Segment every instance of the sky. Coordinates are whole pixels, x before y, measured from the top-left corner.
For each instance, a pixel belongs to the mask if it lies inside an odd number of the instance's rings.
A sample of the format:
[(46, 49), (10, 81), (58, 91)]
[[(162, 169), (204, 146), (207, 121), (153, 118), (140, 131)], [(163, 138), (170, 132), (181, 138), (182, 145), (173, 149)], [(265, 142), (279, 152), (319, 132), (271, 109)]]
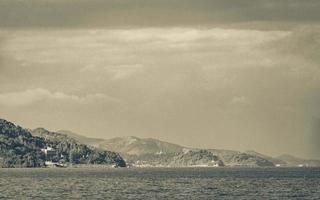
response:
[(229, 149), (244, 151), (253, 150), (273, 156), (289, 153), (300, 157), (320, 159), (320, 2), (316, 0), (176, 0), (38, 0), (0, 0), (0, 117), (28, 128), (44, 127), (50, 130), (68, 130), (90, 137), (108, 138), (126, 136), (151, 137), (191, 147)]

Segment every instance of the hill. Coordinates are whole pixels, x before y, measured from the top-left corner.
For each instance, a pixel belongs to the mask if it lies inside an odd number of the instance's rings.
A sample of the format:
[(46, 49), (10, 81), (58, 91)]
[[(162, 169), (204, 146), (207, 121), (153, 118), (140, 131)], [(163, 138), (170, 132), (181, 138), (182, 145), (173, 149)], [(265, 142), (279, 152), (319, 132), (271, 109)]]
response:
[(276, 158), (262, 154), (255, 151), (251, 151), (253, 150), (249, 151), (246, 151), (246, 153), (252, 155), (261, 157), (269, 161), (270, 161), (276, 165), (283, 165), (283, 166), (287, 164), (284, 160), (277, 158)]
[[(77, 141), (83, 144), (91, 145), (92, 146), (96, 146), (94, 145), (102, 141), (104, 139), (96, 138), (91, 138), (77, 134), (67, 130), (60, 130), (55, 133), (61, 133), (59, 134), (65, 135), (76, 140)], [(114, 150), (108, 149), (109, 150), (113, 151)]]
[[(286, 167), (309, 166), (320, 166), (320, 161), (316, 160), (309, 160), (293, 157), (295, 156), (286, 155), (278, 157), (273, 157), (259, 153), (255, 151), (247, 151), (243, 152), (231, 150), (217, 149), (206, 149), (190, 148), (175, 144), (151, 138), (141, 138), (132, 136), (124, 137), (120, 137), (109, 139), (99, 139), (86, 137), (69, 131), (58, 131), (61, 133), (65, 133), (70, 137), (82, 142), (82, 143), (94, 146), (98, 148), (111, 150), (119, 153), (126, 160), (129, 165), (140, 166), (189, 166), (201, 165), (202, 166), (214, 166), (212, 165), (227, 166), (254, 167), (270, 167), (277, 166)], [(215, 155), (216, 159), (213, 163), (211, 158)]]
[(45, 166), (45, 162), (47, 161), (72, 164), (96, 164), (111, 165), (119, 167), (125, 167), (126, 163), (119, 154), (106, 150), (102, 150), (80, 143), (74, 139), (66, 135), (61, 134), (48, 131), (42, 128), (40, 128), (30, 131), (14, 124), (3, 119), (0, 119), (0, 167), (41, 167)]
[(0, 167), (39, 167), (44, 166), (45, 156), (41, 150), (46, 144), (43, 138), (35, 137), (32, 136), (31, 133), (24, 129), (19, 126), (15, 126), (14, 124), (3, 119), (0, 119)]
[(285, 162), (287, 166), (302, 166), (315, 167), (319, 167), (320, 165), (320, 161), (318, 160), (312, 160), (299, 158), (291, 155), (285, 154), (278, 157), (277, 158)]
[[(274, 166), (274, 164), (267, 156), (248, 154), (250, 153), (229, 150), (207, 149), (201, 149), (184, 147), (179, 145), (151, 138), (142, 138), (131, 136), (126, 137), (120, 137), (109, 139), (100, 139), (95, 142), (91, 142), (94, 139), (87, 138), (82, 142), (91, 141), (90, 145), (104, 149), (109, 149), (118, 152), (126, 159), (128, 164), (136, 166), (190, 166), (195, 165), (210, 166), (214, 165), (225, 166), (248, 166), (253, 167), (258, 166), (269, 167)], [(80, 135), (72, 133), (68, 136), (78, 139)], [(215, 162), (211, 162), (213, 161), (212, 157), (215, 157)]]
[(161, 154), (178, 153), (183, 151), (184, 147), (174, 144), (150, 138), (140, 138), (132, 136), (128, 136), (130, 137), (120, 137), (109, 139), (108, 139), (101, 141), (97, 144), (99, 148), (107, 149), (111, 149), (111, 150), (125, 154), (132, 155), (154, 154)]
[(31, 131), (32, 135), (44, 138), (45, 142), (49, 144), (49, 145), (57, 150), (57, 158), (53, 161), (59, 161), (58, 155), (60, 155), (60, 159), (65, 162), (69, 162), (77, 164), (106, 164), (113, 165), (121, 167), (125, 167), (126, 163), (125, 162), (120, 155), (114, 152), (106, 150), (99, 149), (94, 147), (83, 144), (75, 139), (65, 134), (58, 133), (49, 131), (43, 128), (38, 128)]

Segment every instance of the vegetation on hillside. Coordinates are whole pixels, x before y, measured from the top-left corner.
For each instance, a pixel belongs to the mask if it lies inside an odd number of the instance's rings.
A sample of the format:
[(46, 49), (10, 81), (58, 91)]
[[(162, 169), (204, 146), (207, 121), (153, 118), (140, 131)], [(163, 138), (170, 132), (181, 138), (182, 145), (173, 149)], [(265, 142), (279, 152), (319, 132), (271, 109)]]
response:
[[(36, 136), (33, 135), (27, 130), (3, 119), (0, 119), (0, 167), (40, 167), (45, 166), (45, 161), (49, 161), (73, 164), (102, 164), (113, 165), (119, 167), (125, 167), (126, 163), (119, 154), (112, 152), (98, 149), (79, 143), (75, 140), (64, 135), (50, 132), (44, 129), (37, 129), (33, 131)], [(55, 154), (48, 156), (41, 150), (48, 147), (54, 148)]]

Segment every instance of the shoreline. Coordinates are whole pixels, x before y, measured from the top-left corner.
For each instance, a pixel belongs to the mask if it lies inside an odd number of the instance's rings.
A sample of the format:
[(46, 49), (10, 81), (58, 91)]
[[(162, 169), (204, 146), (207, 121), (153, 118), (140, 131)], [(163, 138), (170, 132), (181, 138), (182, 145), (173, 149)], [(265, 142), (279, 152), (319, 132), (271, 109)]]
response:
[(262, 167), (264, 166), (226, 166), (220, 167), (200, 166), (184, 166), (180, 167), (170, 166), (162, 166), (156, 167), (158, 166), (152, 166), (138, 167), (136, 166), (118, 167), (107, 165), (69, 165), (71, 166), (57, 167), (50, 166), (44, 167), (1, 167), (0, 169), (288, 169), (290, 168), (295, 169), (299, 168), (303, 169), (308, 168), (320, 168), (320, 166), (305, 166), (301, 167), (297, 166), (286, 166), (276, 167), (268, 166)]

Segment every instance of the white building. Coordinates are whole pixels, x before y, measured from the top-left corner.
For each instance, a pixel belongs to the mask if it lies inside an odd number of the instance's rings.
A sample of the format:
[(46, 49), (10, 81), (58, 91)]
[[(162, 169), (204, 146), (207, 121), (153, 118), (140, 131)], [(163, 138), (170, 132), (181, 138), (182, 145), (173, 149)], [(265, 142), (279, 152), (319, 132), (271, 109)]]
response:
[(56, 150), (54, 148), (50, 147), (46, 147), (45, 149), (41, 149), (42, 152), (44, 152), (46, 156), (52, 156), (56, 155)]

